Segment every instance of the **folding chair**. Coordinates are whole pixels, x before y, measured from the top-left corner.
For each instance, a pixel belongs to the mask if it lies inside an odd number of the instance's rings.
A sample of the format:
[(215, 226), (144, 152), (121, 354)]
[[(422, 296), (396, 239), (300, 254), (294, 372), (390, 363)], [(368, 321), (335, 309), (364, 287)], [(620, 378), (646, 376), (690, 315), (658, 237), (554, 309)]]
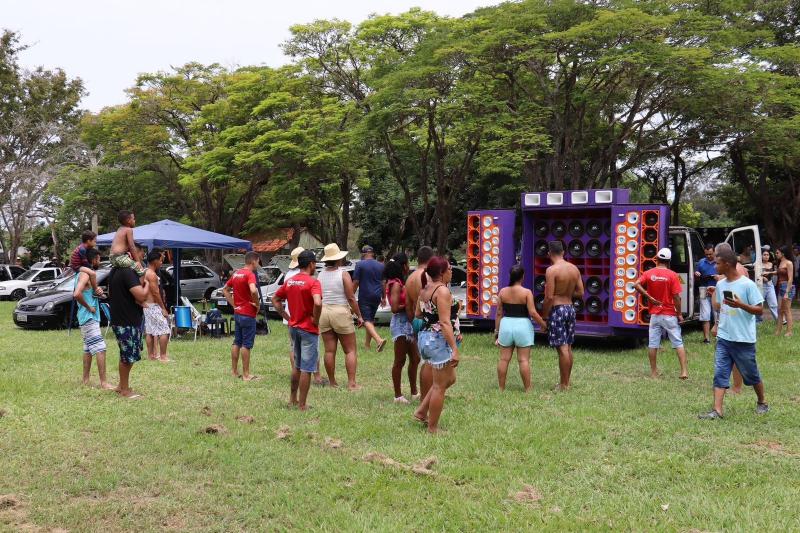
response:
[(194, 339), (196, 342), (197, 335), (201, 328), (205, 323), (205, 315), (201, 314), (191, 302), (188, 298), (182, 296), (181, 301), (182, 305), (190, 308), (191, 317), (192, 325), (192, 329), (194, 329)]

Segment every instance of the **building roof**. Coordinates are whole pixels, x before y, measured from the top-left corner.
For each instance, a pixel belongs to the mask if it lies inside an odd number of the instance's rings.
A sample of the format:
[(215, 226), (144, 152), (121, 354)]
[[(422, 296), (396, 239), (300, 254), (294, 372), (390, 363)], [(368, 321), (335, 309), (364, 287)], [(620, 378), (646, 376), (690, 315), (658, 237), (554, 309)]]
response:
[(253, 250), (260, 253), (272, 253), (280, 251), (290, 243), (294, 236), (295, 231), (294, 228), (281, 228), (251, 235), (246, 238), (253, 243)]

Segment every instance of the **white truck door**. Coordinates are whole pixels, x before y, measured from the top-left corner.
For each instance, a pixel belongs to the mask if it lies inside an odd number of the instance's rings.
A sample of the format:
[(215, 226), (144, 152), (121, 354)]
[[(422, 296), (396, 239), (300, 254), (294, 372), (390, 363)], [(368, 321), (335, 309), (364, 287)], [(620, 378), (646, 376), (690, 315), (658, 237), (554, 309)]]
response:
[(684, 316), (690, 318), (694, 307), (694, 280), (693, 271), (694, 267), (688, 231), (684, 229), (676, 228), (670, 229), (669, 238), (669, 247), (672, 253), (672, 259), (670, 263), (670, 267), (678, 276), (680, 280), (682, 289), (681, 296), (681, 311)]
[(727, 237), (725, 241), (730, 245), (739, 258), (739, 260), (748, 271), (749, 277), (758, 285), (759, 289), (763, 289), (763, 282), (762, 278), (763, 266), (761, 258), (761, 246), (760, 233), (757, 225), (735, 228)]

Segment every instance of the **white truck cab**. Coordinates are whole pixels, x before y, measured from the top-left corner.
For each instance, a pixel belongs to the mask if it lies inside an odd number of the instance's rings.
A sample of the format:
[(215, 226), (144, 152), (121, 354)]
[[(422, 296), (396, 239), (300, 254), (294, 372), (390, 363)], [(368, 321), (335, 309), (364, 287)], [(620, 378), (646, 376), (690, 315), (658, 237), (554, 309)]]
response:
[[(699, 306), (697, 282), (694, 274), (699, 260), (704, 257), (704, 242), (698, 233), (694, 229), (682, 226), (669, 226), (669, 247), (672, 252), (672, 260), (670, 266), (680, 277), (683, 289), (681, 297), (683, 314), (686, 320), (697, 320), (699, 315)], [(743, 265), (748, 271), (749, 277), (762, 289), (763, 282), (761, 277), (763, 270), (761, 255), (761, 239), (758, 227), (754, 225), (737, 228), (730, 232), (724, 242), (728, 243), (739, 257)]]

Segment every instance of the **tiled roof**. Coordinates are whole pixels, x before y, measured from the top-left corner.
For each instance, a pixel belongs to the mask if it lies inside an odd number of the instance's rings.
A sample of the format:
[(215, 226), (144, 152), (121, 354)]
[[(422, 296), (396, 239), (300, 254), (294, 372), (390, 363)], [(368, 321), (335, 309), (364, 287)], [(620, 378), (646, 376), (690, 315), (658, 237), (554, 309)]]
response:
[(291, 241), (294, 236), (294, 228), (281, 228), (279, 229), (248, 236), (245, 238), (253, 243), (253, 250), (260, 253), (273, 253), (281, 250)]

